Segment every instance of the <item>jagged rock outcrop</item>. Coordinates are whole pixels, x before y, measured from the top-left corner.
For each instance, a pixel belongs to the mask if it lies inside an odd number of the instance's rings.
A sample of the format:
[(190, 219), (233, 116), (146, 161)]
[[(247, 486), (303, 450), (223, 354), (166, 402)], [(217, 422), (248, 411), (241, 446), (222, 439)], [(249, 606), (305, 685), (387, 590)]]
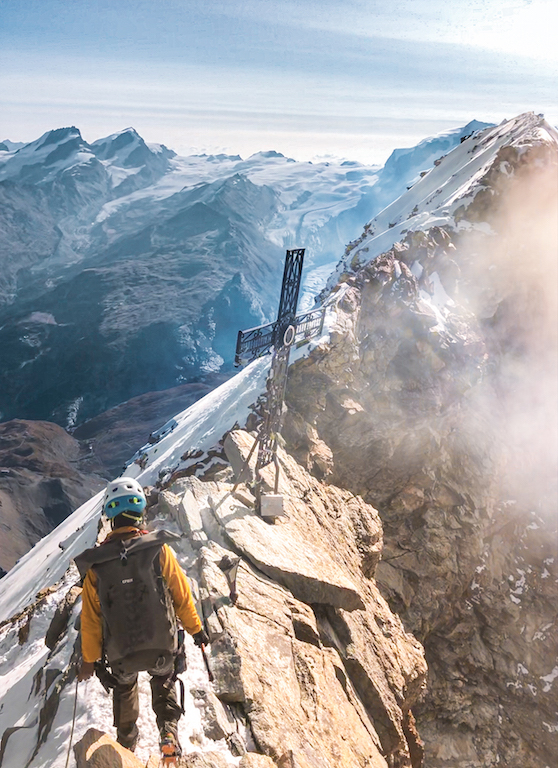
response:
[[(456, 194), (431, 227), (422, 212), (413, 209), (407, 224), (403, 197), (384, 221), (408, 226), (394, 245), (367, 262), (367, 256), (387, 234), (375, 235), (376, 221), (367, 227), (350, 264), (346, 261), (330, 343), (291, 366), (287, 394), (288, 410), (284, 434), (295, 457), (314, 472), (314, 454), (324, 442), (332, 455), (327, 480), (358, 494), (378, 508), (383, 522), (385, 546), (376, 577), (393, 610), (424, 645), (430, 668), (428, 695), (418, 710), (419, 731), (425, 742), (427, 766), (550, 766), (558, 749), (553, 684), (556, 674), (556, 600), (557, 560), (555, 507), (556, 489), (556, 234), (558, 143), (542, 120), (531, 115), (517, 120), (517, 133), (509, 126), (485, 132), (467, 152), (474, 155), (511, 130), (510, 146), (502, 147), (460, 205)], [(423, 216), (418, 229), (413, 230), (412, 218)]]
[[(183, 534), (176, 544), (177, 556), (187, 571), (211, 640), (209, 660), (214, 687), (189, 691), (202, 715), (204, 738), (221, 742), (220, 750), (188, 750), (180, 764), (184, 768), (227, 768), (235, 756), (245, 768), (421, 768), (422, 746), (412, 715), (425, 686), (426, 666), (421, 646), (389, 608), (373, 578), (381, 554), (382, 532), (377, 510), (352, 493), (317, 481), (288, 454), (280, 450), (280, 492), (284, 495), (286, 515), (274, 523), (263, 521), (254, 510), (254, 498), (246, 485), (234, 489), (232, 469), (222, 470), (218, 479), (204, 482), (194, 476), (179, 479), (168, 489), (150, 495), (149, 526), (171, 527)], [(7, 664), (17, 657), (35, 659), (33, 683), (24, 674), (19, 681), (26, 710), (19, 726), (3, 730), (0, 767), (11, 768), (25, 728), (26, 745), (18, 765), (35, 766), (52, 746), (52, 734), (69, 726), (78, 649), (75, 618), (79, 613), (80, 590), (73, 565), (61, 581), (39, 595), (37, 601), (0, 627), (0, 653)], [(93, 714), (80, 705), (76, 725), (76, 744), (87, 733)], [(239, 452), (245, 457), (254, 438), (243, 431), (229, 433)], [(103, 736), (95, 754), (111, 753), (110, 738)], [(273, 481), (269, 467), (263, 474), (271, 486)], [(101, 735), (90, 731), (87, 745)], [(46, 647), (39, 632), (46, 626)], [(222, 740), (228, 745), (229, 755), (223, 753)]]
[[(286, 516), (272, 525), (256, 515), (251, 494), (244, 488), (233, 492), (230, 484), (203, 482), (194, 477), (181, 479), (159, 496), (158, 511), (172, 517), (190, 537), (199, 554), (200, 590), (203, 612), (211, 640), (211, 662), (217, 695), (222, 701), (241, 705), (258, 750), (274, 759), (279, 767), (322, 768), (365, 766), (421, 766), (422, 748), (411, 711), (423, 690), (426, 670), (420, 646), (402, 627), (379, 593), (372, 576), (381, 551), (381, 527), (375, 510), (351, 493), (319, 483), (282, 451), (280, 490), (285, 499)], [(253, 438), (240, 431), (231, 434), (246, 459)]]

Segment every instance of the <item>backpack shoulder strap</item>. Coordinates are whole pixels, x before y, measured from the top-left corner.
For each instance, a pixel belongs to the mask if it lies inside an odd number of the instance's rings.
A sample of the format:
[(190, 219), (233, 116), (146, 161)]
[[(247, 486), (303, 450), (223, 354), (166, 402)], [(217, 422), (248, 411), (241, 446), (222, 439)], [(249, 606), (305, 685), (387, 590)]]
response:
[(155, 531), (126, 539), (117, 538), (104, 542), (102, 546), (97, 546), (86, 550), (74, 559), (82, 580), (90, 568), (95, 565), (117, 559), (121, 559), (123, 552), (126, 557), (135, 551), (154, 546), (161, 546), (165, 543), (180, 541), (180, 536), (164, 529), (160, 529)]

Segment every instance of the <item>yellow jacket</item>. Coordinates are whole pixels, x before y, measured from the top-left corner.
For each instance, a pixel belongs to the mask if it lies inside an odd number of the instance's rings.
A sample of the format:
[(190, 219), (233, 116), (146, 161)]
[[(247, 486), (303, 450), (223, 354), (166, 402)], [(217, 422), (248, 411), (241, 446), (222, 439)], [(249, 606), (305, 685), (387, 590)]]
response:
[[(178, 563), (174, 554), (167, 544), (162, 545), (160, 556), (161, 573), (167, 584), (171, 595), (176, 613), (185, 629), (192, 635), (202, 630), (202, 623), (197, 613), (188, 581), (186, 576)], [(102, 620), (100, 603), (97, 591), (97, 578), (93, 569), (89, 569), (84, 579), (82, 595), (81, 630), (82, 655), (85, 662), (94, 662), (100, 659), (102, 654)], [(116, 529), (109, 534), (107, 541), (115, 536), (130, 533), (139, 533), (137, 529), (131, 526)]]

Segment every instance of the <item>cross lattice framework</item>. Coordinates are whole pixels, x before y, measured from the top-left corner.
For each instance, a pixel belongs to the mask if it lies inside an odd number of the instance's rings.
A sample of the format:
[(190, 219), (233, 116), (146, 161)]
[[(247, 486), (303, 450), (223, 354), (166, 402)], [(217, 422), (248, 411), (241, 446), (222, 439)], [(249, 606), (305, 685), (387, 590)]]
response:
[(235, 360), (236, 365), (243, 365), (273, 351), (273, 356), (266, 386), (266, 394), (263, 418), (258, 435), (258, 453), (256, 465), (257, 472), (274, 460), (276, 464), (277, 437), (281, 430), (284, 398), (287, 380), (290, 351), (293, 345), (299, 346), (320, 335), (323, 328), (325, 309), (321, 308), (296, 316), (305, 249), (287, 250), (277, 319), (273, 323), (238, 332)]

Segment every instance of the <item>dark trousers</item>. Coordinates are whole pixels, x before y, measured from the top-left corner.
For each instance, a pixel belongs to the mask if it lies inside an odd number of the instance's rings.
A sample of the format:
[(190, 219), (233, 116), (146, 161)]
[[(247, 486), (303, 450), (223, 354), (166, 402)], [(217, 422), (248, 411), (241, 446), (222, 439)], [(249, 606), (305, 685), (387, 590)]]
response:
[[(117, 730), (117, 741), (126, 748), (134, 748), (138, 738), (138, 730), (136, 724), (139, 714), (138, 673), (120, 673), (115, 675), (117, 683), (113, 690), (113, 702), (114, 724)], [(159, 729), (165, 724), (176, 733), (176, 725), (182, 713), (176, 694), (176, 685), (172, 678), (172, 672), (163, 676), (150, 673), (151, 677), (152, 705), (156, 718), (157, 725)]]

